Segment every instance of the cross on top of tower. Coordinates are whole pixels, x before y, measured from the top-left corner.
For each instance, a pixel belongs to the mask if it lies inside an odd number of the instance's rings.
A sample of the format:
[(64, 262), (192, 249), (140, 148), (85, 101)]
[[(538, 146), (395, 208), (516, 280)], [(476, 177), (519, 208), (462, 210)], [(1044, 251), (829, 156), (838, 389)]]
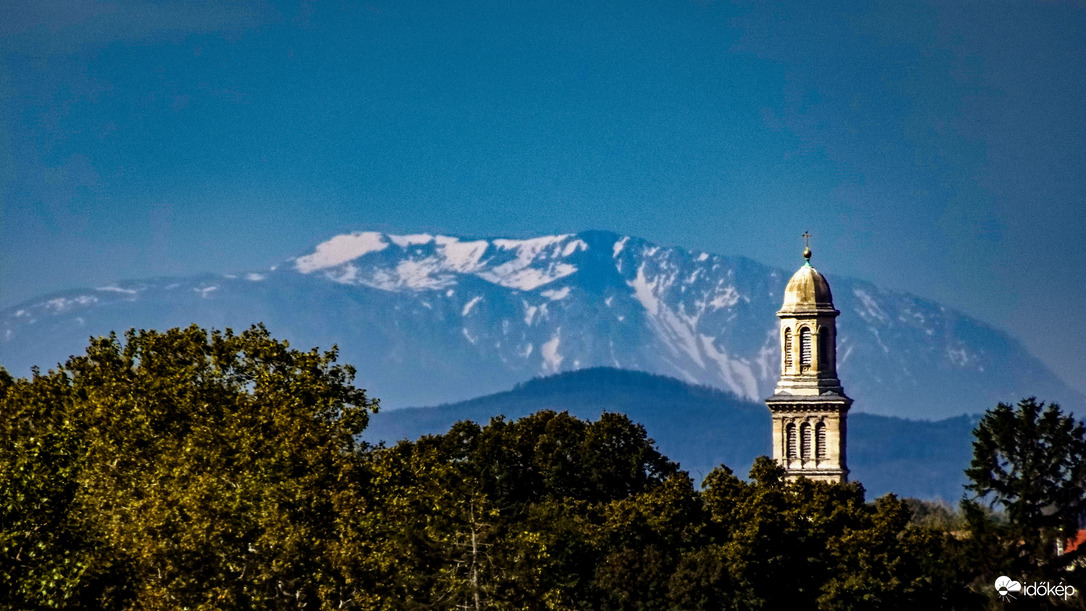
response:
[(809, 238), (813, 236), (806, 230), (802, 236), (805, 240), (805, 249), (803, 255), (808, 265), (811, 257), (812, 253), (809, 247)]

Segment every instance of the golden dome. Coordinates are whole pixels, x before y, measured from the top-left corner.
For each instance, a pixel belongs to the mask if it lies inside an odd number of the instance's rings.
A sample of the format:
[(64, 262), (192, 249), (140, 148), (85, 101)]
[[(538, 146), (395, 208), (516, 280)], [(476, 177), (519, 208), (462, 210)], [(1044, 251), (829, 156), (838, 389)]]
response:
[(833, 309), (832, 295), (828, 281), (807, 262), (792, 277), (785, 288), (783, 304), (780, 311), (803, 311)]

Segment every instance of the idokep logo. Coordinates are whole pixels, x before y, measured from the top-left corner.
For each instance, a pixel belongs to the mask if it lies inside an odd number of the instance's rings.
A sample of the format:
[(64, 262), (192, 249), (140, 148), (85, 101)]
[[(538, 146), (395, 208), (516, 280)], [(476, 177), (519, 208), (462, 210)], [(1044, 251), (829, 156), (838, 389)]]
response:
[(1001, 599), (1006, 600), (1014, 599), (1016, 594), (1032, 597), (1042, 596), (1040, 597), (1055, 596), (1065, 600), (1075, 595), (1076, 589), (1072, 586), (1061, 583), (1054, 585), (1047, 582), (1035, 582), (1025, 585), (1006, 576), (1000, 576), (995, 583), (995, 587)]
[(1000, 596), (1001, 599), (1005, 600), (1014, 598), (1013, 594), (1021, 591), (1022, 587), (1021, 583), (1006, 576), (1000, 576), (995, 583), (995, 587)]

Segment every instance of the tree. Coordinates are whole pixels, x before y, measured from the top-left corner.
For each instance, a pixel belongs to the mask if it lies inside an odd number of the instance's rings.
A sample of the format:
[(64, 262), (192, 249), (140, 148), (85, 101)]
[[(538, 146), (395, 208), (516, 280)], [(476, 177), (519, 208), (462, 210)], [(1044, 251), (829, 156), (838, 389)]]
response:
[(954, 539), (944, 533), (908, 525), (911, 515), (907, 505), (890, 493), (871, 504), (864, 501), (864, 488), (856, 483), (816, 482), (803, 477), (788, 481), (780, 464), (761, 456), (752, 465), (750, 482), (743, 482), (724, 466), (714, 470), (706, 479), (702, 496), (709, 518), (710, 544), (695, 553), (707, 565), (685, 577), (690, 583), (684, 595), (684, 608), (698, 608), (695, 595), (719, 601), (720, 594), (710, 597), (706, 593), (728, 592), (725, 609), (910, 609), (923, 608), (962, 609), (975, 608), (975, 602), (956, 573), (941, 566), (940, 560), (954, 551)]
[(0, 380), (0, 570), (10, 605), (19, 608), (360, 608), (367, 599), (365, 540), (356, 527), (366, 513), (366, 472), (355, 441), (378, 404), (353, 385), (354, 368), (335, 364), (336, 352), (296, 351), (258, 326), (237, 334), (192, 328), (127, 333), (123, 344), (115, 335), (92, 340), (85, 355), (73, 357), (55, 371), (12, 383)]
[(0, 369), (0, 608), (21, 609), (69, 608), (76, 609), (119, 604), (127, 598), (124, 563), (96, 533), (85, 528), (73, 506), (79, 493), (78, 480), (86, 444), (78, 423), (72, 419), (71, 379), (62, 371), (52, 371), (45, 375), (35, 370), (32, 378), (14, 380)]
[(685, 473), (678, 473), (651, 489), (612, 501), (603, 507), (602, 522), (596, 532), (597, 547), (602, 554), (595, 568), (595, 584), (601, 595), (594, 608), (606, 610), (637, 609), (647, 611), (673, 609), (672, 599), (679, 598), (686, 606), (691, 593), (685, 582), (686, 574), (675, 580), (684, 552), (700, 549), (707, 541), (702, 535), (706, 519), (702, 505), (690, 479)]
[[(379, 520), (373, 524), (389, 567), (386, 596), (406, 608), (451, 608), (455, 606), (527, 609), (605, 608), (593, 602), (608, 594), (598, 587), (597, 567), (607, 563), (612, 577), (652, 554), (630, 544), (630, 537), (643, 537), (653, 548), (671, 546), (668, 530), (673, 523), (698, 522), (677, 519), (685, 507), (697, 507), (696, 494), (688, 478), (659, 453), (643, 428), (620, 414), (604, 413), (597, 422), (586, 422), (564, 413), (544, 410), (515, 421), (495, 416), (485, 427), (470, 421), (458, 422), (446, 433), (369, 451)], [(666, 574), (658, 573), (642, 580), (666, 587)]]
[(984, 414), (974, 431), (974, 455), (966, 474), (972, 482), (965, 487), (976, 493), (976, 500), (1004, 508), (1011, 530), (1005, 539), (1016, 548), (1015, 556), (1036, 568), (1054, 559), (1056, 537), (1067, 537), (1076, 530), (1086, 497), (1086, 426), (1069, 415), (1064, 415), (1057, 404), (1046, 405), (1032, 397), (1020, 401), (1016, 407), (1001, 403)]

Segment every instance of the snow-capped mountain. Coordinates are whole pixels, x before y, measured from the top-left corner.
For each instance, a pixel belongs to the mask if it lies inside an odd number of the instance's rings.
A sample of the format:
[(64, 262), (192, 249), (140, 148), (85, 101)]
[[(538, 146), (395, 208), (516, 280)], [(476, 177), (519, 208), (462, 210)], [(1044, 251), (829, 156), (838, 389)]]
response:
[[(89, 336), (131, 328), (165, 328), (195, 322), (204, 326), (241, 328), (264, 321), (273, 334), (302, 347), (339, 345), (342, 359), (359, 367), (358, 381), (389, 408), (450, 402), (494, 392), (536, 376), (597, 365), (642, 370), (729, 390), (740, 397), (758, 401), (772, 393), (778, 368), (777, 319), (783, 288), (793, 270), (776, 270), (747, 259), (659, 246), (637, 238), (592, 230), (577, 234), (510, 240), (361, 232), (338, 236), (270, 271), (130, 282), (54, 295), (0, 311), (0, 365), (24, 375), (34, 363), (46, 368), (83, 349)], [(1079, 409), (1086, 401), (1005, 334), (936, 303), (829, 274), (839, 316), (838, 371), (856, 410), (915, 418), (937, 418), (982, 411), (996, 403), (1033, 395)]]

